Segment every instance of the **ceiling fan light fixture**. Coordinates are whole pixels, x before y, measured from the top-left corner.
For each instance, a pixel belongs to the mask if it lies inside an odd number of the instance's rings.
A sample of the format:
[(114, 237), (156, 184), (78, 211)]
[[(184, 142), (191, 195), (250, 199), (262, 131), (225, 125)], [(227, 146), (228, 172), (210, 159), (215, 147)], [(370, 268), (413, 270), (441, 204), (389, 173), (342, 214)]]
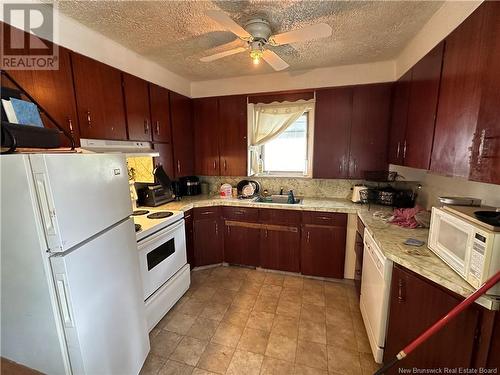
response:
[(253, 62), (254, 65), (258, 65), (263, 55), (263, 53), (262, 49), (255, 49), (250, 51), (250, 57), (252, 58)]

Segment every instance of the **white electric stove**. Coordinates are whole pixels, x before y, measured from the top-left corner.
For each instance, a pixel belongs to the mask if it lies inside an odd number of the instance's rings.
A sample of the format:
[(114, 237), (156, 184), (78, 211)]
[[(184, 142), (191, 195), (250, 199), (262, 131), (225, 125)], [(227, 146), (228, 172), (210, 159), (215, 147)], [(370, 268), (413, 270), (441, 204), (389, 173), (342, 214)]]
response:
[(136, 226), (136, 236), (138, 245), (140, 269), (143, 287), (143, 295), (146, 307), (147, 322), (150, 331), (182, 296), (190, 286), (190, 268), (187, 262), (184, 216), (182, 211), (153, 210), (148, 208), (141, 208), (134, 211), (132, 217)]
[[(133, 211), (132, 217), (136, 226), (136, 237), (138, 242), (144, 238), (184, 218), (184, 213), (180, 211), (153, 210), (148, 208), (141, 208)], [(137, 225), (141, 226), (138, 229)]]

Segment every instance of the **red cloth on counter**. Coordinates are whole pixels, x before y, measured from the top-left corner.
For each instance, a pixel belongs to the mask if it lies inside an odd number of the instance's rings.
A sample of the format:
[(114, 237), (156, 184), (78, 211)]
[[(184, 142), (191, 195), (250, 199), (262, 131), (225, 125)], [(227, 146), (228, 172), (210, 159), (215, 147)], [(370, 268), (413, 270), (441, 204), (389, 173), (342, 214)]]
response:
[(418, 205), (413, 208), (404, 208), (394, 209), (393, 216), (388, 221), (399, 226), (413, 229), (419, 227), (419, 224), (415, 218), (416, 214), (425, 210)]

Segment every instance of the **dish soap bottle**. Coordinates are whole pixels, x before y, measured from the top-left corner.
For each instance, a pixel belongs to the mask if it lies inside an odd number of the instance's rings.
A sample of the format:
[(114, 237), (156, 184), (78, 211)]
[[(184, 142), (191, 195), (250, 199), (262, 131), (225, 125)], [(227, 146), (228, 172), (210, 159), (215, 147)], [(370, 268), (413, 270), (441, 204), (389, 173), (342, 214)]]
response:
[(294, 204), (295, 202), (295, 198), (293, 192), (293, 190), (290, 190), (288, 194), (288, 198), (287, 203), (290, 204)]

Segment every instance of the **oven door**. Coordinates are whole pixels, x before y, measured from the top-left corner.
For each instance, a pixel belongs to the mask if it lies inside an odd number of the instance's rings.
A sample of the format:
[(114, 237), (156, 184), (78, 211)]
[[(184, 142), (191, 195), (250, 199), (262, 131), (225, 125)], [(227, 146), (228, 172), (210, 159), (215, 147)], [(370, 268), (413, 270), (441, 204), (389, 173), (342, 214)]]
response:
[(429, 246), (433, 252), (446, 262), (453, 269), (463, 277), (466, 277), (467, 270), (470, 257), (470, 251), (472, 247), (473, 237), (474, 233), (473, 226), (462, 219), (452, 214), (437, 208), (433, 208), (432, 211), (431, 223), (429, 235)]
[(187, 263), (184, 219), (144, 239), (138, 243), (140, 268), (143, 285), (144, 295), (144, 301), (148, 298), (180, 269)]

